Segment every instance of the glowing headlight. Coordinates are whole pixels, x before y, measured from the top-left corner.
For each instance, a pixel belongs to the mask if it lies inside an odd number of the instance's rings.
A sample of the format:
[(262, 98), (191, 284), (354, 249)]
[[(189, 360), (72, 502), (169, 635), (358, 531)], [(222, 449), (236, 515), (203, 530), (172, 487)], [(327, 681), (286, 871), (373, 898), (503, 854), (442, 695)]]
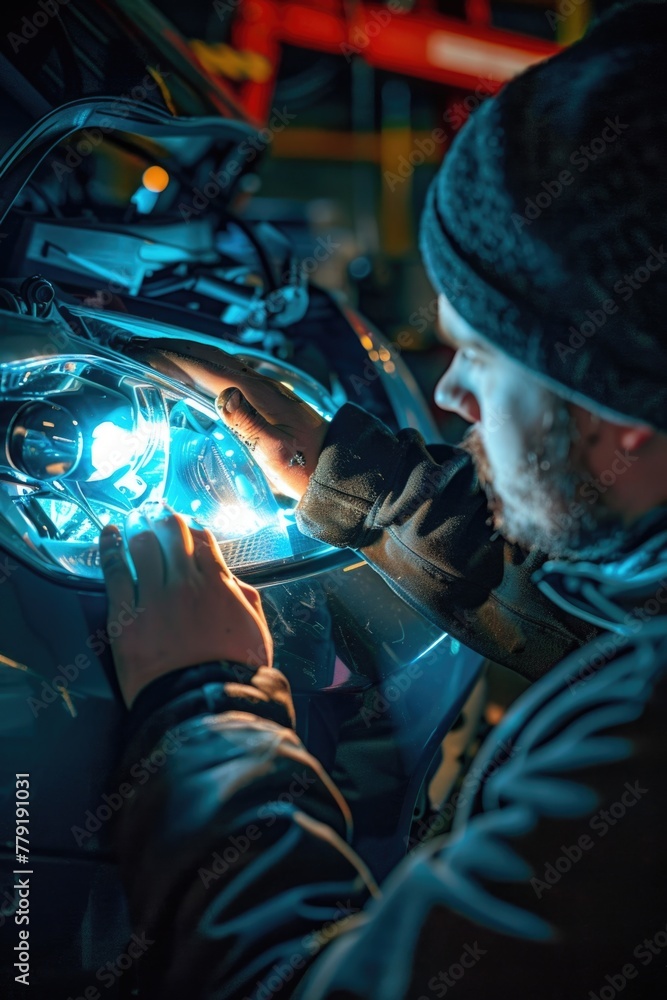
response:
[(250, 454), (220, 421), (211, 403), (130, 361), (114, 361), (93, 357), (69, 356), (55, 360), (12, 363), (0, 370), (0, 541), (13, 552), (41, 568), (78, 577), (101, 579), (97, 546), (100, 530), (107, 522), (121, 523), (127, 513), (146, 503), (165, 501), (194, 525), (209, 527), (219, 540), (228, 563), (234, 569), (275, 563), (314, 554), (326, 547), (297, 533), (288, 505), (282, 508)]

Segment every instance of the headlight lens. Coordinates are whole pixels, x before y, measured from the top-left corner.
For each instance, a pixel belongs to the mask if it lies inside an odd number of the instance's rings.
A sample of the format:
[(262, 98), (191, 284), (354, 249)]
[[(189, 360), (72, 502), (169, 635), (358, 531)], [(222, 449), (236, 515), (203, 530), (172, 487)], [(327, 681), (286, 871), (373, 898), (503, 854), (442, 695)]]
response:
[(6, 450), (8, 458), (17, 469), (30, 477), (42, 480), (58, 479), (69, 475), (78, 467), (83, 449), (83, 435), (78, 423), (64, 407), (49, 402), (37, 401), (25, 404), (17, 409), (12, 416), (7, 432)]
[(126, 514), (146, 503), (165, 502), (195, 527), (208, 526), (218, 539), (229, 566), (237, 571), (314, 555), (329, 548), (298, 533), (288, 500), (282, 506), (248, 451), (223, 425), (209, 401), (130, 361), (115, 361), (94, 357), (66, 356), (53, 360), (7, 364), (0, 373), (0, 540), (9, 550), (43, 569), (80, 578), (102, 580), (97, 544), (103, 525), (122, 522)]

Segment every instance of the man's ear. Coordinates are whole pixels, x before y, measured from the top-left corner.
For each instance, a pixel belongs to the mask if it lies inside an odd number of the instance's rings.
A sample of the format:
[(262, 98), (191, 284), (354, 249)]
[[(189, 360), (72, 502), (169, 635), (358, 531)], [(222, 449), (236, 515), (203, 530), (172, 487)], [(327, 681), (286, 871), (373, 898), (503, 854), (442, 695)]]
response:
[(571, 404), (571, 411), (575, 419), (576, 425), (584, 441), (591, 445), (598, 445), (605, 442), (613, 447), (618, 447), (634, 453), (655, 437), (656, 431), (647, 425), (636, 423), (622, 423), (604, 418), (577, 404)]
[(619, 428), (620, 433), (619, 438), (620, 447), (630, 452), (637, 452), (649, 441), (655, 436), (656, 431), (647, 425), (635, 424), (630, 425), (620, 425)]

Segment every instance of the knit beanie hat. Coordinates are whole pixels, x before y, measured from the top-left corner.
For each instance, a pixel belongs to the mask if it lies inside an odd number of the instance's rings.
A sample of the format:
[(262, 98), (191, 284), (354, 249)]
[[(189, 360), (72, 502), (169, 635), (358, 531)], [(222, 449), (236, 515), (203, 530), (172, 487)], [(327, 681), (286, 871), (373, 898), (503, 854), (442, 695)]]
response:
[(430, 189), (421, 224), (420, 245), (431, 281), (476, 332), (534, 371), (557, 383), (565, 396), (598, 404), (597, 409), (633, 418), (667, 432), (667, 12), (665, 0), (640, 0), (613, 8), (579, 42), (513, 80), (474, 113), (453, 142)]

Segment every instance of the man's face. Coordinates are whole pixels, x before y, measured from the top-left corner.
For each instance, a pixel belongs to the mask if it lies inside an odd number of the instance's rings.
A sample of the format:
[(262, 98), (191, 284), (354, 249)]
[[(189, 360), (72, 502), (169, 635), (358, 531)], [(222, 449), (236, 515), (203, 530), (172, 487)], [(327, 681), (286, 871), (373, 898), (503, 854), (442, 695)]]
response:
[(445, 339), (457, 351), (451, 365), (436, 387), (434, 400), (444, 409), (456, 411), (473, 425), (461, 445), (473, 456), (481, 483), (487, 493), (495, 527), (509, 540), (529, 548), (538, 548), (554, 556), (573, 555), (619, 525), (619, 519), (601, 503), (579, 503), (581, 487), (590, 479), (586, 458), (586, 446), (577, 429), (571, 406), (539, 381), (529, 370), (479, 337), (455, 311), (444, 296), (440, 296), (440, 320)]

